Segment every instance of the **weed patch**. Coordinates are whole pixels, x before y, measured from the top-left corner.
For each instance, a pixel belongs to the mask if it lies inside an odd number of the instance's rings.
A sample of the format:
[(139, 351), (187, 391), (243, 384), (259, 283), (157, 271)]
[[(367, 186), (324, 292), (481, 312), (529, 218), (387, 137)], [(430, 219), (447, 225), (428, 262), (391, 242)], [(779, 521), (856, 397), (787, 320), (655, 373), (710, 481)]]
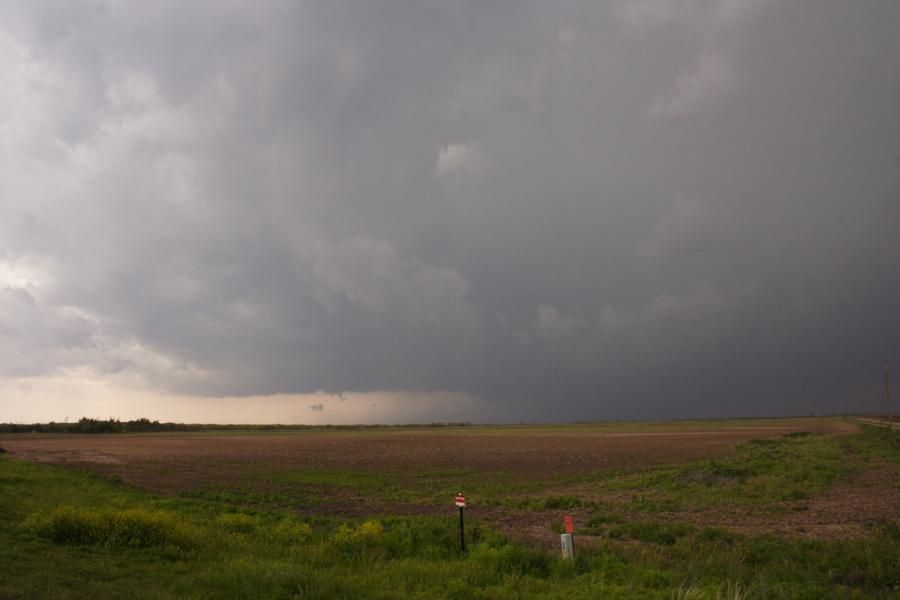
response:
[(613, 513), (608, 513), (606, 514), (598, 514), (593, 516), (585, 522), (584, 526), (579, 529), (578, 533), (589, 535), (602, 535), (604, 528), (612, 524), (621, 523), (623, 520), (620, 515)]
[(254, 516), (242, 513), (226, 513), (219, 516), (215, 522), (218, 526), (232, 533), (238, 533), (245, 534), (255, 531), (259, 524), (259, 519)]
[(355, 557), (360, 555), (365, 549), (377, 547), (382, 540), (384, 528), (382, 524), (375, 520), (368, 520), (356, 526), (342, 524), (333, 535), (331, 541), (345, 557)]
[(729, 530), (719, 527), (705, 527), (698, 533), (696, 537), (698, 541), (706, 543), (715, 542), (733, 543), (737, 540), (737, 536)]
[(551, 569), (551, 558), (547, 553), (516, 545), (506, 545), (499, 547), (491, 547), (487, 545), (478, 545), (468, 558), (471, 562), (481, 565), (493, 572), (506, 576), (513, 574), (523, 576), (530, 576), (540, 578), (545, 578), (549, 576)]
[(631, 509), (645, 513), (659, 513), (706, 509), (726, 505), (751, 505), (759, 507), (790, 501), (804, 500), (822, 491), (840, 479), (847, 472), (839, 443), (833, 438), (813, 434), (790, 435), (781, 438), (752, 440), (739, 445), (734, 456), (724, 459), (699, 461), (678, 466), (659, 467), (638, 473), (621, 475), (596, 482), (593, 492), (631, 491), (636, 492), (631, 498)]
[(286, 518), (273, 527), (272, 532), (273, 537), (282, 543), (293, 544), (303, 543), (312, 537), (312, 527), (307, 523), (290, 518)]
[(679, 523), (668, 524), (670, 523), (646, 522), (639, 521), (619, 525), (609, 530), (609, 537), (615, 539), (627, 538), (639, 541), (668, 545), (675, 544), (678, 539), (691, 533), (693, 529), (689, 524)]
[(94, 510), (67, 506), (60, 506), (45, 514), (34, 514), (26, 521), (25, 526), (39, 536), (57, 544), (72, 544), (117, 546), (139, 548), (172, 546), (183, 549), (190, 549), (199, 545), (200, 533), (198, 529), (180, 520), (177, 515), (169, 512), (138, 509), (117, 510), (113, 509)]

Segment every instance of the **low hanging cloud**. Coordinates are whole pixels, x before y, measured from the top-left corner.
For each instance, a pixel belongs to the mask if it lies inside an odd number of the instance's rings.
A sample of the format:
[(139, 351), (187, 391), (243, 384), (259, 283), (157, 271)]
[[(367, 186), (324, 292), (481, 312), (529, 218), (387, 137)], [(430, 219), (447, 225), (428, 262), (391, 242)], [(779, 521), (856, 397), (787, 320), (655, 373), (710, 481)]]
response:
[(701, 41), (701, 49), (693, 65), (681, 69), (675, 80), (664, 93), (660, 94), (647, 109), (650, 118), (680, 117), (715, 107), (717, 102), (740, 90), (741, 77), (735, 68), (731, 55), (735, 52), (733, 38), (739, 38), (742, 29), (746, 29), (749, 22), (770, 4), (772, 0), (727, 0), (672, 2), (656, 0), (624, 0), (616, 4), (616, 14), (631, 30), (644, 33), (678, 27), (689, 31)]
[(537, 316), (536, 335), (544, 343), (558, 353), (566, 353), (572, 351), (577, 345), (580, 338), (584, 333), (587, 324), (583, 319), (562, 315), (552, 306), (542, 305), (538, 307)]
[(637, 255), (643, 259), (659, 261), (677, 260), (688, 255), (700, 255), (709, 250), (715, 250), (729, 243), (737, 234), (733, 215), (710, 202), (703, 202), (700, 198), (679, 196), (674, 201), (669, 211), (662, 214), (653, 228), (651, 235), (641, 240), (637, 246)]
[(710, 107), (715, 101), (736, 91), (738, 87), (738, 79), (727, 58), (723, 54), (708, 52), (701, 55), (696, 66), (692, 69), (679, 75), (671, 89), (655, 101), (648, 111), (649, 117), (685, 116)]
[(676, 3), (666, 0), (618, 0), (614, 5), (616, 14), (629, 28), (643, 30), (679, 24), (686, 25), (701, 31), (711, 31), (738, 26), (745, 20), (753, 16), (768, 5), (774, 0), (684, 0)]
[(898, 279), (890, 277), (900, 256), (898, 142), (888, 124), (900, 121), (894, 83), (900, 64), (899, 15), (890, 3), (857, 4), (831, 0), (778, 3), (762, 0), (620, 0), (604, 3), (574, 1), (557, 4), (360, 3), (155, 4), (6, 2), (0, 15), (0, 419), (88, 414), (166, 417), (165, 412), (196, 420), (226, 407), (231, 418), (356, 421), (582, 419), (868, 410), (880, 399), (878, 364), (895, 350)]
[(476, 141), (465, 143), (453, 143), (442, 146), (434, 167), (434, 174), (440, 176), (470, 176), (478, 174), (487, 167), (487, 160)]

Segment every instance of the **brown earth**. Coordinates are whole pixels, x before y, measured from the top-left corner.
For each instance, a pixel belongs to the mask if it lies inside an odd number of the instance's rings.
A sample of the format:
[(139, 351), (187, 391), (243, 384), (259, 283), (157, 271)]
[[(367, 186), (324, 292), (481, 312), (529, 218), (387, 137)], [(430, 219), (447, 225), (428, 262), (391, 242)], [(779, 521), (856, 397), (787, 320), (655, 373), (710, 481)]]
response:
[(737, 443), (756, 438), (774, 437), (801, 430), (837, 434), (855, 432), (857, 427), (840, 420), (812, 420), (781, 424), (682, 431), (568, 431), (561, 433), (518, 433), (515, 429), (462, 434), (440, 432), (435, 435), (386, 431), (364, 432), (217, 435), (213, 434), (0, 434), (0, 445), (16, 457), (35, 462), (84, 466), (120, 477), (124, 481), (143, 489), (161, 492), (177, 492), (194, 486), (199, 482), (227, 482), (249, 470), (265, 468), (334, 469), (404, 474), (445, 469), (492, 472), (501, 471), (536, 476), (549, 476), (609, 469), (630, 468), (727, 454)]

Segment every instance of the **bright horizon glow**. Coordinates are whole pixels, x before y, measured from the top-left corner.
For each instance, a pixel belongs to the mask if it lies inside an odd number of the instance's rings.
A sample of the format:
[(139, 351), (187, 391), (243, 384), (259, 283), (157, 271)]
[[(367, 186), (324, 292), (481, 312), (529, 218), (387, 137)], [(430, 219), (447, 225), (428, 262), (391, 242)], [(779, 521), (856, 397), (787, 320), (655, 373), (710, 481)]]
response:
[(82, 417), (105, 419), (112, 418), (125, 421), (143, 418), (165, 422), (230, 424), (293, 424), (314, 425), (392, 424), (441, 422), (462, 422), (489, 418), (491, 408), (483, 402), (461, 393), (441, 391), (427, 392), (393, 391), (353, 392), (334, 394), (321, 391), (310, 394), (284, 394), (210, 397), (130, 389), (74, 370), (50, 377), (30, 378), (7, 378), (0, 381), (0, 422), (23, 423), (76, 421)]

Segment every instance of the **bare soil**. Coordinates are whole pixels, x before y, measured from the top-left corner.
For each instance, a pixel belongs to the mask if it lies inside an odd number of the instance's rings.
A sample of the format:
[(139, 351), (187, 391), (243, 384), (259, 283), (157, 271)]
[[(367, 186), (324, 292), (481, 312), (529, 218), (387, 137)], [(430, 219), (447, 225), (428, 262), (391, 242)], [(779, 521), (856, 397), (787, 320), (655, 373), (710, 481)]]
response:
[[(58, 464), (118, 465), (110, 470), (127, 481), (154, 489), (179, 490), (185, 476), (205, 479), (254, 466), (277, 465), (286, 467), (383, 471), (454, 469), (515, 472), (524, 474), (569, 473), (677, 462), (728, 453), (737, 443), (751, 439), (775, 437), (800, 430), (843, 435), (857, 430), (851, 423), (834, 420), (813, 420), (806, 422), (766, 426), (730, 427), (696, 431), (639, 431), (536, 433), (489, 433), (424, 435), (420, 433), (366, 432), (213, 435), (209, 434), (10, 434), (0, 435), (0, 444), (12, 454), (25, 460)], [(170, 474), (157, 482), (150, 472), (162, 468)]]

